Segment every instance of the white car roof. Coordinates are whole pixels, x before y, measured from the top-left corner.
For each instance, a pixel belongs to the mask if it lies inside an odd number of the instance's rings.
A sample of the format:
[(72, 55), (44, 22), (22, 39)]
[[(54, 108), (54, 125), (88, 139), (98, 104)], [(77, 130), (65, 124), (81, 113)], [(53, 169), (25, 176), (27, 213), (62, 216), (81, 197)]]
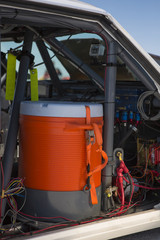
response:
[(106, 12), (106, 11), (102, 9), (96, 7), (87, 3), (77, 0), (57, 0), (59, 1), (55, 0), (26, 0), (29, 2), (38, 3), (42, 3), (42, 4), (58, 6), (63, 7), (77, 9), (84, 11), (86, 11), (95, 13), (104, 14), (105, 16)]
[(148, 53), (138, 44), (135, 40), (117, 21), (113, 16), (104, 10), (96, 7), (87, 3), (77, 0), (36, 0), (21, 0), (21, 2), (33, 2), (31, 3), (41, 4), (54, 6), (68, 8), (83, 11), (94, 13), (98, 14), (103, 15), (113, 23), (112, 25), (123, 34), (128, 38), (128, 40), (132, 42), (133, 44), (141, 53), (156, 69), (160, 74), (160, 67)]
[[(104, 10), (93, 6), (84, 2), (76, 0), (13, 0), (0, 0), (0, 7), (5, 7), (13, 9), (20, 9), (28, 11), (32, 10), (32, 12), (41, 12), (47, 13), (47, 11), (54, 13), (54, 9), (58, 9), (65, 13), (70, 14), (75, 11), (75, 13), (79, 12), (84, 14), (77, 18), (87, 22), (87, 16), (85, 20), (84, 17), (89, 15), (88, 22), (94, 22), (100, 25), (106, 31), (110, 32), (113, 38), (136, 59), (136, 61), (140, 63), (145, 70), (149, 73), (153, 81), (157, 87), (160, 93), (160, 67), (158, 64), (130, 35), (111, 15)], [(106, 28), (109, 21), (109, 25), (110, 30)], [(99, 17), (100, 18), (95, 18), (95, 15)], [(70, 9), (70, 13), (66, 11)], [(72, 19), (72, 15), (70, 18)], [(103, 22), (102, 24), (101, 19)]]

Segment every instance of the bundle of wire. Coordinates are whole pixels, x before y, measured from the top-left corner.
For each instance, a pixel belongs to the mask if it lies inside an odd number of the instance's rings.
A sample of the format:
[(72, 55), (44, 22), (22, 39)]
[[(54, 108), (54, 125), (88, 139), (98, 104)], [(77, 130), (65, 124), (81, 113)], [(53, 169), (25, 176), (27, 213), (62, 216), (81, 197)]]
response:
[[(116, 209), (106, 215), (111, 217), (115, 216), (118, 216), (124, 213), (131, 207), (133, 207), (132, 203), (132, 199), (134, 191), (134, 182), (132, 177), (129, 172), (129, 171), (121, 157), (118, 159), (120, 160), (120, 164), (118, 168), (117, 167), (117, 172), (116, 185), (118, 189), (117, 194), (118, 192), (118, 197), (121, 203), (121, 204), (120, 208)], [(130, 186), (129, 202), (126, 205), (125, 202), (125, 195), (123, 183), (124, 179), (124, 177), (123, 173), (126, 174), (129, 180)]]
[(15, 178), (11, 180), (8, 184), (5, 190), (4, 188), (2, 191), (3, 192), (2, 195), (4, 194), (3, 198), (4, 197), (10, 197), (14, 195), (18, 195), (24, 191), (25, 189), (24, 184), (23, 186), (23, 181), (25, 181), (21, 178)]
[(137, 108), (143, 119), (146, 120), (156, 121), (160, 119), (160, 112), (159, 110), (158, 114), (152, 117), (147, 116), (146, 112), (145, 114), (144, 105), (144, 101), (146, 98), (155, 94), (155, 91), (145, 91), (147, 92), (143, 92), (140, 96), (137, 103)]
[[(11, 229), (15, 224), (17, 219), (16, 219), (18, 214), (25, 219), (30, 222), (32, 221), (37, 223), (37, 221), (42, 221), (48, 219), (52, 220), (57, 219), (62, 219), (62, 221), (57, 223), (58, 222), (53, 222), (52, 225), (45, 228), (34, 231), (25, 232), (21, 232), (20, 234), (27, 235), (39, 233), (45, 231), (59, 227), (75, 226), (81, 224), (89, 223), (106, 218), (109, 218), (119, 216), (125, 213), (132, 208), (138, 205), (143, 199), (135, 200), (134, 193), (134, 186), (138, 187), (142, 189), (151, 190), (156, 190), (160, 188), (156, 188), (152, 187), (153, 185), (153, 179), (155, 176), (159, 177), (156, 171), (145, 169), (138, 167), (131, 170), (132, 174), (138, 175), (138, 173), (142, 173), (141, 176), (143, 176), (143, 170), (145, 173), (145, 177), (147, 174), (147, 182), (142, 183), (142, 182), (135, 183), (131, 175), (122, 158), (119, 158), (120, 162), (119, 166), (117, 169), (116, 185), (118, 189), (117, 192), (118, 199), (120, 200), (120, 206), (115, 209), (111, 210), (107, 213), (105, 215), (79, 222), (79, 221), (74, 220), (59, 216), (55, 217), (46, 217), (42, 216), (38, 217), (32, 216), (21, 212), (25, 204), (26, 198), (26, 193), (25, 188), (23, 184), (23, 179), (19, 178), (15, 178), (10, 181), (5, 189), (3, 188), (4, 184), (2, 180), (2, 187), (1, 206), (2, 208), (2, 202), (4, 198), (6, 198), (10, 207), (10, 208), (6, 213), (1, 222), (1, 226), (0, 230), (3, 232), (6, 232)], [(2, 227), (5, 217), (10, 214), (12, 214), (12, 224), (10, 229), (6, 229)], [(16, 196), (23, 197), (24, 199), (22, 206), (18, 209), (17, 203), (15, 197)], [(129, 197), (125, 197), (124, 181), (128, 183), (129, 189)], [(3, 171), (2, 164), (1, 166), (2, 173)], [(3, 179), (3, 172), (2, 176)]]
[[(154, 185), (154, 178), (158, 183), (160, 182), (158, 179), (160, 175), (157, 171), (153, 170), (147, 169), (149, 157), (147, 159), (145, 168), (145, 170), (143, 166), (137, 166), (132, 168), (131, 173), (131, 175), (123, 160), (122, 159), (122, 154), (120, 154), (119, 159), (120, 163), (118, 168), (117, 169), (116, 185), (118, 189), (117, 194), (117, 196), (120, 202), (120, 207), (111, 211), (106, 214), (106, 216), (111, 217), (117, 216), (121, 215), (125, 213), (131, 208), (144, 201), (146, 197), (146, 192), (152, 190), (160, 190), (160, 187), (153, 187)], [(127, 203), (126, 199), (128, 199), (128, 195), (126, 196), (124, 184), (125, 181), (129, 190), (129, 199)], [(137, 187), (138, 191), (137, 190), (134, 194), (134, 188)], [(140, 182), (135, 179), (141, 179), (141, 182)], [(134, 180), (132, 176), (133, 176), (134, 174)]]
[[(25, 188), (23, 184), (23, 179), (21, 178), (15, 178), (10, 181), (5, 189), (2, 186), (2, 194), (0, 198), (1, 198), (1, 206), (0, 211), (1, 213), (3, 199), (6, 198), (8, 203), (11, 207), (12, 210), (12, 205), (13, 207), (14, 205), (17, 210), (17, 204), (15, 199), (14, 196), (20, 196), (25, 190)], [(10, 212), (13, 213), (13, 211), (11, 210), (8, 210), (3, 218), (2, 218), (0, 230), (4, 230), (4, 228), (2, 228), (3, 223), (6, 217)], [(14, 220), (13, 222), (17, 221), (15, 219), (15, 214), (13, 214), (14, 216)], [(2, 165), (1, 168), (2, 170)], [(2, 175), (3, 177), (3, 174)]]

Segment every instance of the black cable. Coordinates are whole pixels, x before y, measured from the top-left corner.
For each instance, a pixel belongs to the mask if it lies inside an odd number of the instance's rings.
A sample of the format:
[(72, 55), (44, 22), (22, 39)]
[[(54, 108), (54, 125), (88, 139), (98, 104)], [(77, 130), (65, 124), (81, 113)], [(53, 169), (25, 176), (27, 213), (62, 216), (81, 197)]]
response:
[(143, 106), (145, 102), (145, 100), (149, 97), (154, 95), (157, 91), (157, 89), (153, 91), (148, 91), (144, 92), (140, 95), (138, 100), (137, 103), (137, 108), (139, 112), (144, 120), (155, 121), (159, 120), (160, 118), (160, 110), (155, 116), (151, 116), (153, 117), (147, 115), (145, 112), (144, 106)]
[[(59, 53), (65, 44), (63, 43), (62, 47), (55, 53), (54, 53), (53, 49), (52, 49), (49, 47), (45, 45), (47, 49), (53, 52), (54, 54), (51, 58), (50, 56), (51, 61), (55, 56), (59, 55), (64, 58), (67, 59), (66, 57), (60, 54)], [(39, 66), (43, 64), (44, 64), (44, 60), (43, 62), (39, 63), (33, 66), (35, 67)], [(71, 34), (66, 40), (67, 43), (68, 41), (72, 36)]]
[(122, 147), (123, 147), (123, 146), (127, 140), (133, 133), (137, 132), (137, 128), (135, 127), (131, 127), (127, 132), (125, 135), (118, 144), (117, 147), (117, 148)]
[(154, 131), (158, 132), (159, 134), (160, 132), (160, 130), (156, 129), (153, 127), (152, 127), (149, 125), (144, 121), (143, 120), (143, 124), (147, 127), (153, 130)]
[[(132, 161), (136, 158), (137, 154), (136, 152), (132, 157), (128, 158), (126, 156), (125, 161), (126, 162)], [(128, 153), (127, 151), (128, 155), (130, 154)], [(126, 153), (125, 152), (125, 154), (126, 154)]]
[(130, 190), (129, 199), (129, 203), (131, 203), (132, 198), (133, 194), (132, 193), (134, 189), (133, 182), (133, 181), (129, 173), (127, 173), (128, 178), (130, 183)]
[[(45, 64), (44, 61), (35, 65), (34, 64), (34, 68), (39, 66)], [(50, 58), (51, 60), (57, 55), (55, 54), (51, 57)]]

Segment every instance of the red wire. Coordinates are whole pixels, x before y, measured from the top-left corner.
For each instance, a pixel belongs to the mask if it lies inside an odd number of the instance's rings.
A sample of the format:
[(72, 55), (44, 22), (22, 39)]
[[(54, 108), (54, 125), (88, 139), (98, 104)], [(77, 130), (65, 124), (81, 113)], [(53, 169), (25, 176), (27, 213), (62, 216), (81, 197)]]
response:
[(82, 222), (79, 223), (81, 224), (90, 223), (98, 220), (103, 219), (103, 217), (100, 217), (95, 219)]
[[(65, 226), (68, 226), (68, 224), (60, 224), (58, 225), (50, 226), (46, 228), (32, 232), (32, 234), (34, 234), (42, 232), (53, 228)], [(103, 217), (100, 217), (95, 219), (82, 222), (79, 223), (81, 224), (90, 223), (95, 221), (103, 219)], [(76, 226), (80, 224), (78, 223), (74, 223), (76, 224), (72, 224), (69, 226)], [(28, 233), (25, 234), (28, 235)]]
[(125, 202), (125, 198), (124, 193), (123, 183), (120, 183), (121, 197), (121, 206), (120, 211), (123, 211)]
[[(72, 220), (61, 216), (53, 217), (37, 217), (26, 214), (22, 213), (24, 212), (18, 212), (21, 214), (25, 216), (31, 217), (31, 218), (46, 219), (56, 219), (60, 218), (68, 221), (76, 222), (76, 220)], [(101, 217), (99, 218), (87, 221), (81, 222), (82, 223), (87, 223), (92, 222), (103, 218)]]
[(69, 219), (65, 217), (60, 216), (54, 217), (38, 217), (23, 213), (23, 212), (18, 211), (18, 213), (31, 218), (38, 219), (56, 219), (60, 218), (65, 220), (70, 221), (76, 222), (76, 220)]
[(117, 174), (116, 185), (118, 182), (118, 193), (121, 193), (117, 195), (119, 195), (122, 196), (118, 198), (121, 200), (121, 205), (119, 213), (116, 214), (119, 215), (120, 215), (124, 208), (125, 201), (125, 197), (123, 185), (123, 176), (122, 172), (125, 170), (121, 167), (121, 164), (117, 169)]
[[(131, 195), (129, 201), (129, 202), (125, 211), (123, 211), (125, 202), (125, 196), (124, 191), (122, 177), (124, 180), (124, 177), (122, 173), (124, 172), (122, 171), (126, 171), (128, 170), (124, 170), (127, 169), (124, 163), (124, 161), (121, 167), (121, 164), (118, 169), (117, 167), (117, 175), (116, 182), (116, 186), (118, 186), (118, 195), (122, 195), (118, 197), (120, 198), (119, 199), (121, 200), (121, 205), (119, 213), (114, 214), (116, 215), (120, 215), (128, 210), (128, 209), (131, 205), (132, 198), (134, 193), (134, 186), (133, 184), (134, 182), (132, 177), (129, 173), (129, 171), (128, 173), (131, 179), (133, 188), (132, 189)], [(119, 194), (119, 190), (120, 192), (122, 194)], [(128, 180), (127, 182), (129, 182)]]
[(58, 227), (66, 226), (69, 224), (58, 224), (60, 225), (56, 225), (50, 226), (46, 228), (35, 231), (31, 233), (30, 232), (24, 233), (21, 234), (23, 235), (27, 235), (39, 233), (44, 231)]
[[(135, 184), (133, 181), (133, 185), (141, 188), (152, 190), (160, 190), (160, 188), (154, 188), (141, 185)], [(128, 184), (129, 182), (124, 176), (123, 178)]]
[[(127, 209), (126, 209), (123, 211), (110, 215), (108, 216), (111, 217), (112, 217), (120, 215), (126, 212), (128, 209), (128, 207), (136, 206), (138, 206), (138, 204), (132, 204), (129, 206), (128, 205), (123, 207), (127, 207)], [(119, 209), (119, 208), (115, 210), (113, 211), (115, 211)], [(112, 210), (111, 214), (113, 212)]]
[(128, 171), (128, 173), (132, 181), (132, 185), (133, 187), (130, 199), (129, 204), (130, 207), (130, 203), (131, 203), (134, 192), (134, 182), (132, 177)]
[[(68, 226), (67, 222), (66, 224), (62, 224), (50, 226), (46, 228), (42, 229), (32, 232), (32, 234), (35, 234), (48, 230), (58, 227), (61, 227)], [(80, 222), (80, 224), (83, 224), (93, 222), (104, 218), (102, 217), (88, 221)], [(75, 223), (75, 224), (68, 225), (71, 226), (75, 226), (79, 225), (79, 223)], [(22, 235), (30, 235), (30, 233), (22, 233)]]
[(23, 213), (24, 212), (19, 211), (16, 209), (15, 209), (10, 200), (11, 199), (7, 199), (12, 208), (18, 213), (27, 217), (33, 218), (36, 219), (59, 219), (60, 218), (65, 220), (68, 221), (76, 222), (76, 220), (69, 219), (65, 217), (60, 216), (54, 217), (38, 217)]
[(123, 213), (125, 213), (131, 205), (131, 203), (134, 191), (134, 182), (132, 177), (129, 172), (128, 173), (131, 178), (133, 188), (131, 194), (127, 208)]
[[(2, 162), (0, 157), (0, 162), (2, 177), (2, 192), (4, 189), (4, 174)], [(1, 224), (1, 219), (2, 215), (1, 217), (2, 213), (2, 205), (3, 199), (1, 196), (0, 209), (0, 222)]]
[[(27, 216), (31, 218), (46, 219), (54, 219), (61, 218), (69, 221), (76, 222), (77, 222), (76, 220), (72, 220), (64, 217), (59, 216), (57, 217), (37, 217), (27, 214), (23, 214), (25, 213), (18, 211), (20, 212), (16, 211), (19, 213), (25, 216)], [(32, 232), (32, 234), (34, 234), (42, 232), (53, 228), (65, 226), (69, 226), (68, 225), (68, 223), (63, 223), (65, 224), (62, 224), (50, 226), (46, 228)], [(82, 222), (79, 223), (81, 224), (83, 224), (93, 222), (104, 218), (102, 217), (97, 218), (95, 219)], [(80, 224), (78, 223), (73, 224), (69, 225), (70, 226), (76, 226)], [(24, 233), (21, 235), (30, 235), (30, 233)], [(12, 209), (13, 207), (15, 211), (15, 208), (14, 207), (9, 200), (11, 207), (12, 205)]]
[(121, 214), (126, 212), (128, 209), (128, 204), (127, 206), (127, 210), (121, 211), (120, 209), (118, 213), (115, 213), (111, 215), (108, 216), (111, 217), (122, 215)]

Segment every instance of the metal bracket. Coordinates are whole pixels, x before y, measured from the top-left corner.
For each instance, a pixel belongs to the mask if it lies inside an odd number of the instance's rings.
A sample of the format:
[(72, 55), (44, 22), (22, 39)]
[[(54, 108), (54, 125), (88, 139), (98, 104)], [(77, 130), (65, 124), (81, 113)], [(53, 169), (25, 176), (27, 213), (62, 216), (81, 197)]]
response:
[(114, 148), (113, 157), (113, 158), (116, 163), (119, 162), (119, 158), (117, 154), (120, 152), (122, 155), (122, 159), (124, 159), (124, 150), (121, 148), (116, 148), (115, 150)]
[(112, 197), (113, 193), (113, 192), (117, 192), (118, 188), (119, 187), (113, 186), (114, 187), (110, 186), (107, 188), (106, 188), (105, 192), (108, 198)]
[(92, 146), (95, 142), (95, 137), (94, 130), (88, 130), (85, 132), (86, 135), (86, 139), (88, 146), (91, 142)]
[(112, 67), (125, 67), (127, 65), (125, 64), (114, 63), (110, 62), (111, 63), (103, 63), (102, 66), (107, 67), (105, 66)]
[(107, 165), (114, 166), (116, 163), (116, 161), (114, 160), (110, 161), (108, 161)]
[(122, 159), (124, 159), (124, 150), (121, 148), (115, 148), (113, 152), (113, 160), (115, 164), (114, 166), (116, 167), (113, 169), (113, 175), (116, 176), (116, 169), (119, 165), (119, 159), (117, 155), (118, 152), (121, 152), (122, 154)]

